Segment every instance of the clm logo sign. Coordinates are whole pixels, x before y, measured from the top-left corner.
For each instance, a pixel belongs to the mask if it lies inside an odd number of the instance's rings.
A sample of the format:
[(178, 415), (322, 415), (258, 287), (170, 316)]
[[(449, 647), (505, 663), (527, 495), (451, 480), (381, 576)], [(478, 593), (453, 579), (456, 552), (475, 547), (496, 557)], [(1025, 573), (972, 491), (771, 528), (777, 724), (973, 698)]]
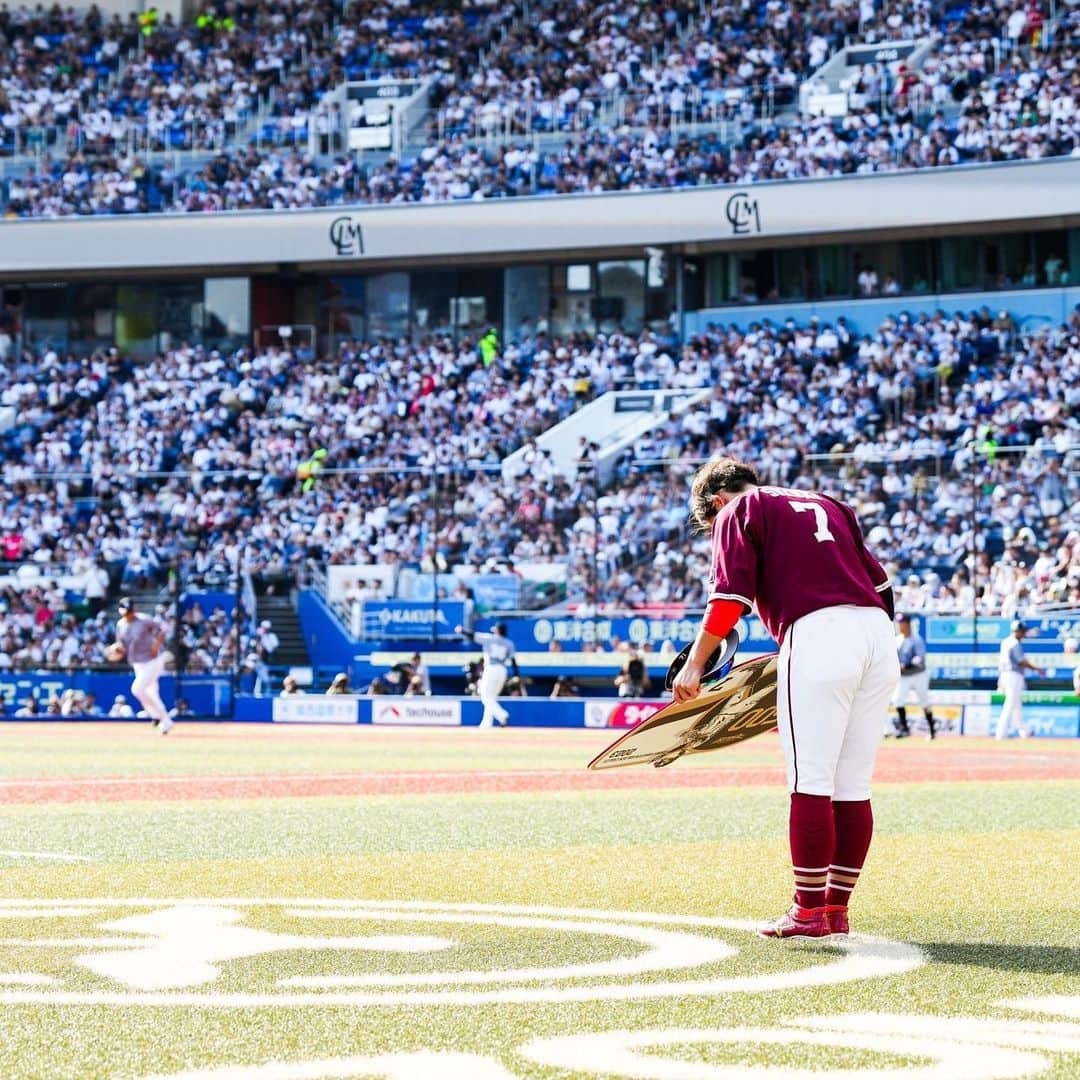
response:
[(334, 219), (330, 225), (329, 236), (338, 256), (348, 257), (364, 254), (364, 249), (362, 225), (347, 214)]
[(752, 198), (745, 192), (735, 192), (727, 201), (725, 213), (735, 235), (745, 235), (761, 232), (761, 225), (758, 201)]

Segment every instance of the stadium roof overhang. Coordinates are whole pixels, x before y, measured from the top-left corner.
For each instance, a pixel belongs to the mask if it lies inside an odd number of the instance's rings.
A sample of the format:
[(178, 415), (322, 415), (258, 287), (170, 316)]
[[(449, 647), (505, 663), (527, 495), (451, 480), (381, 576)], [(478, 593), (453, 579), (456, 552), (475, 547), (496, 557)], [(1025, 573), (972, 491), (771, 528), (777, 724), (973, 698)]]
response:
[(1060, 228), (1080, 224), (1080, 159), (1073, 158), (850, 177), (663, 191), (410, 205), (339, 207), (318, 210), (83, 218), (0, 223), (0, 275), (8, 280), (60, 274), (73, 277), (141, 271), (193, 274), (298, 270), (352, 272), (395, 265), (497, 263), (621, 255), (653, 246), (689, 253), (862, 238), (916, 237), (977, 229)]

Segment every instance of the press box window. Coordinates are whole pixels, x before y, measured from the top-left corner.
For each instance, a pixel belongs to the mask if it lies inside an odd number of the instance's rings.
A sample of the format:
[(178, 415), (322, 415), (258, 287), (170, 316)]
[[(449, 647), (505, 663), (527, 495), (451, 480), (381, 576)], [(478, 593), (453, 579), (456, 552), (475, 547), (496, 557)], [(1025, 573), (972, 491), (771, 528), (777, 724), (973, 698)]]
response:
[(592, 279), (592, 266), (588, 264), (569, 264), (566, 268), (566, 292), (591, 292), (593, 288)]

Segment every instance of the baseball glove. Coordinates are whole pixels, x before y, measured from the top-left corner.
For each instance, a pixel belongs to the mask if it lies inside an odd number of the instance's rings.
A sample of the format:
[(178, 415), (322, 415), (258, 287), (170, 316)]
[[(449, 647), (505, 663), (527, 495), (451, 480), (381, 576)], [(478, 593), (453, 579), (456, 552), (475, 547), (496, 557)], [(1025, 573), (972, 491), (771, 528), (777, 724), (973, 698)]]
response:
[(122, 661), (125, 655), (125, 650), (123, 646), (118, 643), (112, 643), (105, 649), (105, 656), (108, 661), (114, 663)]
[[(701, 681), (703, 683), (720, 678), (730, 670), (740, 641), (737, 631), (731, 630), (707, 661)], [(665, 677), (664, 688), (668, 691), (672, 690), (675, 679), (687, 662), (693, 641), (682, 649), (670, 664)]]

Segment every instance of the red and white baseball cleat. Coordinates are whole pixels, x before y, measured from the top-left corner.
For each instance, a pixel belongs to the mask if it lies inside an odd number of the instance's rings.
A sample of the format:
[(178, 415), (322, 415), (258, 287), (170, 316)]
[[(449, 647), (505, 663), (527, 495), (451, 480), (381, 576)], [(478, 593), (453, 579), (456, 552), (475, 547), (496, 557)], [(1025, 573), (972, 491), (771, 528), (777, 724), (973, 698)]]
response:
[(804, 908), (794, 903), (785, 915), (758, 929), (757, 933), (763, 937), (772, 938), (816, 939), (826, 938), (832, 935), (826, 907)]
[(829, 927), (832, 935), (846, 936), (849, 932), (848, 911), (847, 906), (837, 905), (827, 905), (825, 910)]

